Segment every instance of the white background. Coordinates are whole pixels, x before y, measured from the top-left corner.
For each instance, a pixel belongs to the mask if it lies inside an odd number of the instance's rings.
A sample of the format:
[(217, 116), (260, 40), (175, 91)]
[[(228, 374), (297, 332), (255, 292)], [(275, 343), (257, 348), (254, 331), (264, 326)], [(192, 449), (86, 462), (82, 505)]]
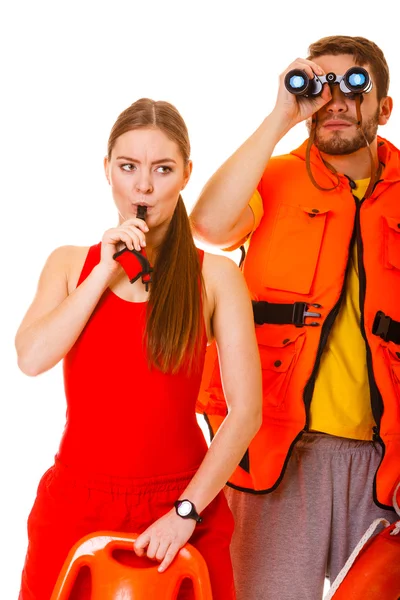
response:
[[(62, 244), (89, 245), (99, 241), (104, 230), (116, 224), (116, 214), (102, 170), (102, 161), (110, 128), (120, 112), (139, 97), (168, 100), (177, 106), (187, 123), (191, 137), (194, 173), (183, 197), (190, 209), (204, 183), (228, 155), (251, 133), (272, 108), (275, 100), (279, 73), (298, 56), (306, 56), (308, 44), (323, 36), (335, 34), (362, 35), (374, 40), (384, 51), (392, 72), (391, 95), (399, 99), (398, 27), (390, 8), (393, 4), (336, 2), (200, 1), (155, 0), (100, 2), (23, 1), (10, 3), (0, 16), (1, 73), (0, 212), (1, 233), (0, 428), (1, 493), (0, 498), (0, 599), (15, 600), (26, 547), (26, 522), (40, 476), (52, 462), (64, 424), (65, 406), (60, 366), (36, 378), (28, 378), (18, 371), (13, 343), (15, 332), (34, 294), (38, 276), (48, 254)], [(290, 132), (275, 151), (285, 152), (300, 144), (307, 135), (303, 123)], [(400, 146), (400, 116), (395, 105), (394, 115), (381, 134)]]

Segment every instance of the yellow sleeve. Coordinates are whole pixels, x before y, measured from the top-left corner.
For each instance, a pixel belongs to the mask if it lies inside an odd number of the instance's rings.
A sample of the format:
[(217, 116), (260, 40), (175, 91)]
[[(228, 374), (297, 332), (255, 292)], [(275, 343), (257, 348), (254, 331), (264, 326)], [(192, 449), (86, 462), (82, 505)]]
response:
[(249, 235), (253, 233), (257, 228), (262, 218), (264, 213), (263, 208), (263, 204), (261, 196), (258, 190), (255, 191), (251, 198), (249, 202), (249, 206), (253, 212), (254, 218), (254, 225), (252, 230)]
[(262, 218), (263, 214), (263, 205), (261, 196), (258, 190), (255, 190), (250, 200), (248, 205), (252, 211), (254, 216), (254, 224), (252, 230), (243, 238), (230, 247), (222, 249), (225, 251), (232, 251), (238, 248), (242, 245), (247, 241), (257, 228)]

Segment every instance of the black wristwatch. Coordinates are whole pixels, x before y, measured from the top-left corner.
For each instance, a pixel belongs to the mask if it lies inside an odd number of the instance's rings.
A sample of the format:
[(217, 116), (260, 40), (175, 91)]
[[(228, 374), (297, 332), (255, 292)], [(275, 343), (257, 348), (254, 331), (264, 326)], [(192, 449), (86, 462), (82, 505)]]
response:
[(174, 505), (177, 515), (184, 519), (194, 519), (198, 523), (202, 523), (202, 517), (198, 514), (194, 505), (190, 500), (186, 499), (177, 500)]

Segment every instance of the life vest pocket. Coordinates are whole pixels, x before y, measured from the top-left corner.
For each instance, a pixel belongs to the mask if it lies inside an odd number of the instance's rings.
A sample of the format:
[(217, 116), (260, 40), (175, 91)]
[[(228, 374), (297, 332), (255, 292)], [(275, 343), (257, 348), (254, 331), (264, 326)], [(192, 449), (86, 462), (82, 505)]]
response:
[(272, 408), (278, 410), (283, 408), (290, 380), (305, 338), (305, 330), (295, 330), (293, 326), (289, 326), (263, 325), (255, 328), (257, 338), (261, 362), (262, 371), (263, 401), (264, 409), (269, 410)]
[(395, 218), (384, 216), (385, 224), (385, 245), (384, 260), (386, 268), (396, 269), (400, 269), (400, 217)]
[(330, 209), (319, 209), (308, 207), (281, 204), (277, 214), (268, 251), (263, 277), (263, 285), (268, 288), (294, 292), (301, 294), (309, 294), (311, 289), (319, 257), (328, 213)]

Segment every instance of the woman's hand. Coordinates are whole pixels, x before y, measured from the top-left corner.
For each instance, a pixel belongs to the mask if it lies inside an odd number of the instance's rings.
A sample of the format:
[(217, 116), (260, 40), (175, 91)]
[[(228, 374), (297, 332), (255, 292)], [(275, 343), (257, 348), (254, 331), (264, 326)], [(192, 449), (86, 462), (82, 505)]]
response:
[(107, 267), (111, 271), (118, 269), (118, 263), (113, 259), (113, 255), (118, 251), (122, 249), (124, 245), (130, 250), (134, 249), (139, 251), (146, 246), (145, 234), (150, 230), (144, 220), (137, 218), (132, 218), (127, 220), (117, 227), (107, 230), (102, 237), (101, 254), (100, 264)]
[(192, 535), (196, 526), (196, 521), (192, 519), (184, 519), (177, 515), (174, 508), (165, 515), (156, 521), (143, 532), (137, 539), (134, 544), (135, 553), (139, 556), (146, 554), (148, 558), (157, 560), (161, 563), (158, 569), (159, 573), (165, 571), (170, 565), (179, 551), (188, 541)]

